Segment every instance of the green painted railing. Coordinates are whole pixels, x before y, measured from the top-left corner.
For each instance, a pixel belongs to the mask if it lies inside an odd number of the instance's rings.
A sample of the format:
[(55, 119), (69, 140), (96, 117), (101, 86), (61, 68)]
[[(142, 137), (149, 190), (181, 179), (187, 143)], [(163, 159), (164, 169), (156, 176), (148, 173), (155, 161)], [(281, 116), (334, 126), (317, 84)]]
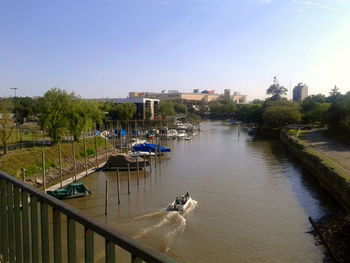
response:
[[(0, 252), (3, 262), (71, 262), (84, 261), (81, 257), (77, 258), (77, 242), (83, 242), (85, 262), (94, 262), (95, 233), (101, 236), (105, 241), (105, 262), (115, 262), (119, 255), (116, 255), (116, 247), (119, 247), (131, 254), (130, 261), (134, 263), (139, 262), (176, 262), (161, 253), (141, 244), (110, 227), (97, 221), (91, 217), (55, 198), (0, 171)], [(76, 222), (84, 226), (84, 241), (77, 239)], [(62, 235), (62, 226), (61, 222), (62, 214), (67, 217), (67, 235)], [(66, 255), (67, 259), (63, 258), (63, 250), (67, 251)], [(52, 215), (48, 214), (51, 210)], [(66, 243), (66, 247), (62, 246)]]

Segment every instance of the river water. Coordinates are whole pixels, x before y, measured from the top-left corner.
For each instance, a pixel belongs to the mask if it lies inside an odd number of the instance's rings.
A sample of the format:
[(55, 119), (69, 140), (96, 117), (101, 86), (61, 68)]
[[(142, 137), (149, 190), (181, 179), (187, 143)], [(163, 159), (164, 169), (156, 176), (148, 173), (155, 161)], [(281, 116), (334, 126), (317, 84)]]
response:
[[(116, 172), (99, 172), (84, 179), (83, 182), (94, 192), (85, 198), (67, 200), (66, 202), (141, 242), (162, 252), (180, 262), (323, 262), (323, 252), (315, 243), (313, 236), (309, 232), (311, 228), (307, 218), (311, 216), (317, 219), (329, 210), (334, 204), (319, 188), (316, 182), (301, 167), (278, 141), (254, 139), (248, 136), (244, 129), (226, 122), (205, 122), (201, 127), (201, 131), (198, 136), (189, 141), (179, 139), (167, 142), (172, 151), (154, 169), (154, 163), (152, 174), (148, 171), (145, 179), (140, 171), (140, 183), (137, 187), (136, 172), (132, 172), (129, 196), (127, 192), (127, 173), (121, 173), (121, 204), (117, 205), (116, 182)], [(176, 196), (188, 191), (194, 200), (184, 214), (164, 210)], [(109, 179), (109, 201), (108, 216), (104, 216), (105, 179)], [(102, 260), (104, 251), (102, 242), (97, 240), (95, 253), (97, 261)], [(125, 261), (130, 256), (122, 254)]]

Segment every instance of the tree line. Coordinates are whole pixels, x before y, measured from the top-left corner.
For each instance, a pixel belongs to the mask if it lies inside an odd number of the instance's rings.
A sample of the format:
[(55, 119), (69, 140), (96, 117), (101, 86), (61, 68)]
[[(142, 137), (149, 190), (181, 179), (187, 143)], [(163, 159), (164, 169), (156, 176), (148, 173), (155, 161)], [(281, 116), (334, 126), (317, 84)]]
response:
[[(8, 142), (15, 129), (22, 125), (25, 121), (32, 120), (40, 124), (40, 129), (46, 133), (53, 143), (59, 142), (63, 136), (69, 135), (74, 137), (74, 141), (78, 141), (83, 134), (89, 131), (99, 129), (109, 121), (120, 121), (125, 123), (130, 120), (135, 119), (143, 119), (143, 116), (137, 116), (137, 106), (133, 103), (126, 103), (116, 104), (111, 101), (103, 101), (85, 100), (73, 93), (69, 93), (60, 89), (54, 88), (47, 91), (44, 96), (35, 98), (25, 97), (0, 98), (0, 139), (4, 149), (5, 156)], [(181, 103), (165, 102), (161, 101), (158, 106), (156, 114), (163, 118), (181, 113), (187, 114), (187, 106)], [(146, 109), (146, 120), (151, 117), (150, 109)]]
[(271, 128), (280, 128), (290, 124), (303, 124), (311, 126), (316, 125), (323, 126), (327, 126), (332, 133), (341, 134), (341, 133), (350, 134), (350, 91), (345, 94), (341, 94), (336, 86), (330, 91), (327, 97), (321, 94), (308, 96), (301, 103), (289, 101), (284, 97), (288, 91), (285, 88), (281, 89), (279, 85), (275, 83), (273, 83), (266, 92), (272, 96), (264, 101), (257, 100), (250, 104), (240, 106), (237, 111), (237, 118), (248, 123), (253, 123)]

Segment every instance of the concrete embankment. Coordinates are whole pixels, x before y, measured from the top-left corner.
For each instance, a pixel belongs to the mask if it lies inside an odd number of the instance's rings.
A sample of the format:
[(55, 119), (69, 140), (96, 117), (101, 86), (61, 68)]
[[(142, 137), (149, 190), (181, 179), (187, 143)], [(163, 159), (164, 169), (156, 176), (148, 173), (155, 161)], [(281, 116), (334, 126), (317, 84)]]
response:
[(281, 131), (280, 138), (283, 144), (284, 143), (294, 156), (300, 160), (305, 168), (311, 173), (325, 190), (336, 200), (337, 200), (346, 211), (350, 211), (350, 175), (349, 171), (315, 149), (311, 147), (306, 143), (296, 137), (288, 135), (285, 131)]

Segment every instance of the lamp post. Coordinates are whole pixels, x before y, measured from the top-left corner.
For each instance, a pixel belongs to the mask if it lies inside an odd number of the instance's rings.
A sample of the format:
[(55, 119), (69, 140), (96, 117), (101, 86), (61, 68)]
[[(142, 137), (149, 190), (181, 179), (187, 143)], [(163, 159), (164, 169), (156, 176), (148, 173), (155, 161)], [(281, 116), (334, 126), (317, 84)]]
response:
[(16, 90), (19, 89), (15, 87), (13, 88), (9, 88), (13, 90), (14, 94), (14, 99), (16, 96)]

